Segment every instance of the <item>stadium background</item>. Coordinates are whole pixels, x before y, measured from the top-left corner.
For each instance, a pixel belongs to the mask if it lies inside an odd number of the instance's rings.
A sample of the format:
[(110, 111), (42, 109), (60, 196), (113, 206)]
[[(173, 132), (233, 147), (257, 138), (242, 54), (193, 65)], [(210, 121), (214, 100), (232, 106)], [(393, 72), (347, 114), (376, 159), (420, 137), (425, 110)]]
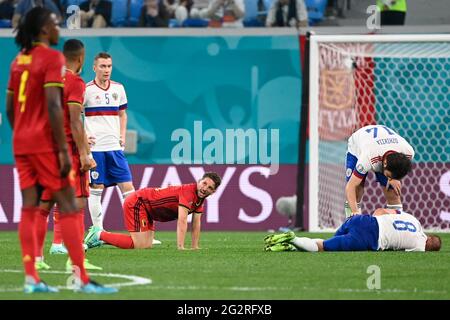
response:
[[(117, 29), (103, 31), (97, 34), (64, 30), (59, 49), (65, 39), (73, 36), (82, 39), (86, 45), (86, 64), (82, 75), (85, 81), (93, 80), (92, 59), (100, 51), (107, 51), (113, 55), (113, 79), (125, 85), (129, 102), (128, 117), (128, 129), (138, 132), (137, 153), (127, 155), (133, 174), (133, 181), (136, 188), (191, 182), (201, 176), (202, 170), (215, 170), (225, 178), (222, 188), (208, 200), (203, 226), (204, 230), (259, 230), (276, 229), (287, 225), (288, 219), (276, 213), (275, 204), (278, 197), (296, 194), (299, 124), (302, 82), (300, 41), (296, 30), (285, 30), (272, 35), (265, 29), (254, 34), (250, 31), (218, 35), (213, 31), (202, 31), (190, 36), (165, 32), (166, 38), (149, 31), (137, 30), (121, 32)], [(420, 97), (420, 90), (439, 91), (437, 87), (410, 88), (406, 85), (390, 93), (378, 90), (375, 98), (385, 110), (397, 105), (385, 114), (384, 124), (396, 127), (390, 114), (404, 113), (404, 120), (412, 119), (411, 127), (418, 130), (438, 132), (437, 139), (418, 139), (412, 142), (418, 153), (415, 165), (423, 168), (432, 167), (440, 170), (414, 170), (411, 179), (415, 184), (408, 195), (411, 203), (425, 191), (436, 193), (435, 200), (444, 213), (450, 206), (450, 192), (447, 180), (450, 170), (450, 155), (448, 121), (450, 94), (444, 90), (443, 96), (437, 95), (435, 102), (423, 108), (434, 108), (437, 117), (421, 117), (420, 105), (411, 105), (401, 98), (415, 93)], [(267, 166), (259, 162), (249, 164), (249, 159), (236, 159), (233, 164), (197, 165), (204, 162), (192, 148), (192, 164), (175, 165), (171, 155), (176, 142), (171, 140), (172, 133), (181, 127), (190, 131), (193, 145), (201, 141), (203, 149), (210, 143), (201, 139), (194, 129), (194, 121), (201, 121), (203, 133), (210, 128), (219, 129), (225, 138), (225, 129), (279, 129), (279, 170), (277, 175), (268, 175)], [(14, 171), (11, 149), (11, 132), (2, 108), (2, 123), (0, 127), (0, 230), (15, 230), (20, 217), (20, 193)], [(103, 204), (106, 211), (105, 225), (107, 229), (123, 229), (120, 199), (119, 193), (112, 189), (104, 193)], [(1, 34), (2, 61), (11, 61), (17, 51), (11, 35)], [(436, 176), (431, 190), (420, 189), (420, 181), (426, 176)], [(0, 84), (5, 88), (10, 67), (6, 63), (0, 69)], [(445, 87), (449, 87), (448, 64), (444, 64), (443, 69), (439, 74)], [(175, 222), (157, 225), (158, 230), (175, 230)], [(381, 65), (395, 73), (395, 68), (405, 68), (387, 61)], [(4, 91), (0, 91), (0, 102), (5, 100)], [(385, 82), (389, 80), (378, 76), (377, 81)], [(436, 217), (430, 217), (429, 223), (436, 223)], [(374, 74), (384, 74), (379, 70), (374, 70)], [(243, 160), (247, 164), (235, 164)], [(428, 221), (422, 221), (426, 228)], [(266, 149), (271, 150), (270, 142)], [(448, 228), (445, 222), (441, 227)]]
[[(195, 172), (201, 169), (216, 171), (224, 177), (223, 190), (209, 199), (203, 224), (204, 230), (263, 230), (287, 225), (287, 219), (274, 212), (274, 203), (281, 196), (294, 194), (296, 190), (297, 155), (301, 89), (301, 74), (298, 36), (288, 30), (285, 35), (269, 36), (136, 36), (136, 30), (130, 31), (130, 36), (112, 36), (117, 30), (108, 31), (108, 36), (80, 36), (86, 47), (86, 62), (82, 76), (86, 82), (93, 79), (92, 63), (94, 55), (101, 51), (108, 51), (113, 56), (113, 70), (112, 79), (124, 84), (128, 98), (128, 129), (138, 131), (137, 153), (127, 155), (133, 174), (133, 181), (136, 188), (193, 182)], [(248, 159), (244, 159), (246, 164), (200, 166), (196, 165), (174, 165), (170, 154), (177, 141), (171, 141), (171, 135), (176, 129), (184, 128), (190, 131), (194, 143), (194, 121), (201, 121), (203, 132), (210, 128), (219, 129), (225, 138), (225, 129), (279, 129), (279, 174), (268, 176), (260, 175), (268, 170), (258, 163), (249, 163)], [(3, 122), (0, 128), (0, 206), (0, 230), (16, 230), (20, 212), (20, 197), (17, 181), (14, 176), (10, 129), (3, 109)], [(111, 199), (106, 208), (105, 229), (124, 229), (119, 194), (112, 190), (103, 197)], [(11, 61), (18, 52), (11, 37), (2, 37), (0, 41), (3, 61)], [(9, 71), (8, 63), (0, 67), (0, 85), (6, 88)], [(160, 230), (174, 230), (176, 224), (167, 223), (156, 226)], [(71, 35), (70, 30), (64, 30), (59, 48)], [(0, 101), (5, 101), (3, 90), (0, 94)], [(193, 150), (192, 163), (203, 159), (195, 159)], [(267, 149), (271, 153), (270, 139)], [(203, 149), (210, 143), (205, 141)]]

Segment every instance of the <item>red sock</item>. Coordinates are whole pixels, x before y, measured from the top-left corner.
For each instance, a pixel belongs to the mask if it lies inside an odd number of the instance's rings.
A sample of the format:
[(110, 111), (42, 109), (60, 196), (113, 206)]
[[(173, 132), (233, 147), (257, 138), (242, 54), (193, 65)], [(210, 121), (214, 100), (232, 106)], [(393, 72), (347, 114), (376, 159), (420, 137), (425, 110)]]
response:
[(22, 260), (24, 265), (25, 273), (26, 277), (32, 277), (37, 284), (40, 280), (35, 267), (36, 240), (35, 218), (38, 212), (39, 208), (32, 207), (24, 208), (22, 207), (21, 215), (21, 219), (19, 225), (18, 231), (22, 252)]
[(42, 208), (39, 208), (35, 218), (36, 232), (36, 257), (43, 257), (43, 252), (48, 223), (48, 218), (50, 211)]
[(84, 250), (82, 244), (82, 238), (80, 234), (79, 221), (79, 214), (76, 212), (72, 213), (60, 213), (60, 222), (63, 240), (65, 245), (68, 250), (70, 258), (72, 262), (73, 266), (78, 268), (77, 273), (83, 283), (85, 284), (89, 282), (89, 277), (84, 267)]
[(100, 233), (100, 240), (104, 241), (109, 244), (123, 249), (133, 249), (134, 247), (133, 241), (130, 235), (121, 234), (117, 233), (112, 233), (104, 231)]
[(60, 216), (59, 207), (57, 206), (56, 205), (53, 209), (53, 214), (54, 230), (53, 243), (56, 244), (62, 244), (63, 240), (62, 235), (60, 223)]

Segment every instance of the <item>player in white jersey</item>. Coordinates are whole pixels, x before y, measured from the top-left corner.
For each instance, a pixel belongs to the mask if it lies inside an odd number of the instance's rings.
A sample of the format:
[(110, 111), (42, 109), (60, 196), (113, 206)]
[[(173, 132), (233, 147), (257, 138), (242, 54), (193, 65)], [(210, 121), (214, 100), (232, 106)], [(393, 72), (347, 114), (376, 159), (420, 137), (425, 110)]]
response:
[(296, 237), (292, 231), (280, 234), (273, 234), (265, 237), (266, 251), (296, 251), (296, 250), (313, 252), (322, 251), (383, 251), (387, 250), (406, 251), (439, 251), (441, 247), (441, 240), (439, 236), (425, 234), (419, 221), (412, 215), (399, 210), (379, 208), (371, 215), (367, 214), (355, 215), (345, 221), (332, 238), (326, 240), (320, 239), (312, 239), (304, 237)]
[(126, 111), (127, 107), (127, 99), (124, 87), (120, 84), (110, 80), (112, 69), (112, 57), (107, 53), (101, 52), (94, 58), (94, 71), (96, 75), (94, 80), (87, 83), (84, 102), (85, 124), (88, 135), (95, 137), (95, 143), (91, 147), (92, 154), (97, 164), (96, 168), (92, 169), (90, 173), (90, 196), (88, 200), (89, 209), (93, 225), (103, 229), (103, 220), (104, 216), (101, 206), (101, 198), (104, 188), (118, 184), (124, 198), (134, 191), (130, 169), (123, 152), (124, 147), (127, 121)]
[(360, 204), (364, 191), (364, 186), (366, 177), (369, 171), (374, 172), (379, 183), (384, 187), (383, 190), (387, 203), (387, 208), (403, 210), (401, 199), (401, 184), (400, 180), (410, 171), (412, 166), (411, 161), (414, 156), (414, 149), (407, 141), (393, 130), (383, 125), (370, 125), (361, 128), (352, 134), (348, 141), (348, 148), (346, 158), (346, 177), (347, 183), (345, 191), (347, 201), (345, 205), (345, 212), (347, 217), (356, 214), (360, 214)]
[[(90, 196), (88, 200), (89, 209), (93, 226), (103, 229), (104, 212), (102, 212), (101, 197), (105, 187), (118, 185), (124, 199), (135, 191), (132, 182), (132, 178), (128, 163), (123, 152), (126, 143), (127, 111), (127, 98), (123, 85), (111, 80), (112, 66), (112, 57), (108, 53), (102, 52), (95, 57), (93, 69), (96, 75), (94, 80), (86, 84), (86, 88), (84, 105), (86, 130), (89, 136), (95, 137), (95, 143), (91, 147), (92, 154), (98, 166), (90, 171)], [(154, 240), (154, 244), (160, 244), (159, 240)]]

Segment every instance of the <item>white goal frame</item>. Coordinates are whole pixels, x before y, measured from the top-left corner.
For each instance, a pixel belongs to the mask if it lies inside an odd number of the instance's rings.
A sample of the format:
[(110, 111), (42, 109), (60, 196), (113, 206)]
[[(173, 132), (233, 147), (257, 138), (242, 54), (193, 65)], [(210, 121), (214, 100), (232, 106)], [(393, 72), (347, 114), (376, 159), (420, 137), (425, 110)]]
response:
[(319, 43), (362, 43), (389, 42), (393, 43), (412, 42), (450, 42), (450, 34), (403, 34), (393, 35), (389, 34), (371, 35), (316, 35), (312, 34), (309, 39), (310, 43), (309, 76), (309, 171), (309, 182), (308, 189), (309, 193), (308, 202), (308, 222), (307, 227), (309, 232), (332, 232), (336, 229), (319, 228), (319, 130)]

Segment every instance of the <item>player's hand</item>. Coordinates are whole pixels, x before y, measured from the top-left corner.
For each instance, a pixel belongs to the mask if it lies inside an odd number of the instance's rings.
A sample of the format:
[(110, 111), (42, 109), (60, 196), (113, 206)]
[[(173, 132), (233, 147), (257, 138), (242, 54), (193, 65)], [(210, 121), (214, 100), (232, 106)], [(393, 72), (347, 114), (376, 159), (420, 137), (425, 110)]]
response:
[(61, 150), (63, 151), (59, 151), (58, 155), (60, 167), (60, 174), (62, 178), (63, 178), (67, 177), (71, 169), (71, 160), (69, 154), (67, 150)]
[(90, 160), (90, 169), (96, 168), (97, 166), (96, 162), (93, 158), (91, 159)]
[(91, 169), (91, 161), (90, 157), (86, 154), (82, 155), (80, 155), (80, 170), (83, 172), (85, 172)]
[(393, 179), (389, 179), (386, 188), (388, 189), (390, 185), (392, 187), (397, 196), (400, 196), (401, 194), (401, 182), (399, 180)]
[(91, 147), (95, 145), (95, 140), (97, 139), (93, 136), (89, 136), (87, 137), (89, 146)]

